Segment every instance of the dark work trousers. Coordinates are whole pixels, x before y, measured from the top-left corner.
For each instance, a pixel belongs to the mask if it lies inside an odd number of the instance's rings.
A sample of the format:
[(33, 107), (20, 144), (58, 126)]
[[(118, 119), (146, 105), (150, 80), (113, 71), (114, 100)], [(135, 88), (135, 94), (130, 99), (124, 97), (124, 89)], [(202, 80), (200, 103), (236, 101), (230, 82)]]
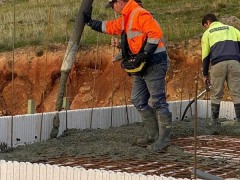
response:
[(167, 102), (166, 102), (165, 81), (166, 74), (167, 68), (167, 58), (158, 63), (153, 63), (148, 65), (148, 66), (145, 70), (143, 75), (141, 76), (133, 76), (132, 98), (132, 102), (135, 107), (136, 107), (138, 111), (149, 110), (153, 109), (156, 113), (156, 111), (160, 114), (169, 114), (169, 106)]

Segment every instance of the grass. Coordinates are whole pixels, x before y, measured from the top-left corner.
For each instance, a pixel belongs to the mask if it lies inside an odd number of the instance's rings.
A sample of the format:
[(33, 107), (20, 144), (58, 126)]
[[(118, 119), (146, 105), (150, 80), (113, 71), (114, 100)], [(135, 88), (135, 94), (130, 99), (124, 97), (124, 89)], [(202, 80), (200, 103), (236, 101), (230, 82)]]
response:
[[(75, 18), (81, 3), (79, 0), (53, 0), (49, 1), (45, 0), (8, 0), (1, 4), (0, 5), (0, 51), (12, 50), (13, 42), (14, 39), (15, 48), (20, 47), (38, 45), (45, 46), (47, 37), (48, 37), (50, 43), (65, 43), (71, 34)], [(170, 41), (180, 41), (202, 33), (201, 20), (202, 16), (207, 13), (215, 13), (220, 18), (224, 16), (228, 16), (233, 15), (240, 18), (240, 2), (237, 0), (143, 0), (145, 8), (154, 13), (155, 18), (158, 20), (164, 32), (166, 38)], [(114, 14), (112, 10), (103, 8), (108, 0), (94, 0), (93, 9), (93, 18), (101, 20), (112, 19), (114, 18)], [(106, 35), (97, 36), (97, 32), (92, 31), (89, 27), (86, 27), (82, 39), (82, 44), (90, 45), (98, 43), (103, 44), (109, 43), (110, 36)], [(15, 9), (15, 21), (14, 18), (14, 7)]]

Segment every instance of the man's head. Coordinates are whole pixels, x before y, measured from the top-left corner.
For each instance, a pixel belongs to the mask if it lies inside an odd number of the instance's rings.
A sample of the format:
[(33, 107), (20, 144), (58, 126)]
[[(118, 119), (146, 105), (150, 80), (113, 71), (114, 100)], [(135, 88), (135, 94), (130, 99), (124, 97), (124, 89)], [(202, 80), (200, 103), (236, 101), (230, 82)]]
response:
[[(127, 2), (129, 1), (127, 0), (108, 0), (108, 5), (107, 3), (106, 8), (111, 8), (109, 7), (114, 8), (114, 4), (119, 1), (122, 1), (126, 3)], [(137, 2), (142, 8), (143, 6), (142, 0), (135, 0), (136, 4)]]
[(203, 17), (202, 22), (202, 26), (203, 26), (207, 29), (210, 25), (212, 22), (218, 21), (215, 15), (213, 14), (207, 14)]
[(120, 14), (122, 10), (125, 6), (129, 0), (108, 0), (108, 4), (106, 5), (106, 9), (107, 8), (111, 7), (114, 11)]
[(113, 8), (115, 2), (117, 2), (117, 0), (109, 0), (107, 5), (104, 7), (109, 8), (111, 8), (109, 7)]

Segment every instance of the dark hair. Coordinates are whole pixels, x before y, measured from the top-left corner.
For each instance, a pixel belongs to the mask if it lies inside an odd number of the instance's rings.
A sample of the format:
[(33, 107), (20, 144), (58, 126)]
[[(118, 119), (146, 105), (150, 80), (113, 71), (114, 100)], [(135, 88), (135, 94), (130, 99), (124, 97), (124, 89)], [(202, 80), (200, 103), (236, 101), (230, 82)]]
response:
[(202, 25), (205, 25), (203, 24), (207, 23), (207, 21), (213, 22), (218, 21), (217, 17), (213, 14), (207, 14), (203, 17), (202, 21)]

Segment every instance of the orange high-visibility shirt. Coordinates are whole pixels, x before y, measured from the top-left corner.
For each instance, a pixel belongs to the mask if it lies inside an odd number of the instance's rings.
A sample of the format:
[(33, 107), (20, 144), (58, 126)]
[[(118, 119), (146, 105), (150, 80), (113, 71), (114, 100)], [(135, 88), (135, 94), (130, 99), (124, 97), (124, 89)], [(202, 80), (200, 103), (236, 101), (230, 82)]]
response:
[(127, 36), (127, 40), (132, 54), (136, 54), (140, 51), (145, 40), (147, 37), (147, 43), (156, 44), (158, 44), (158, 48), (156, 49), (154, 53), (163, 52), (161, 51), (166, 51), (163, 40), (163, 34), (160, 26), (156, 20), (154, 18), (151, 13), (139, 6), (134, 0), (130, 0), (123, 9), (122, 12), (122, 16), (114, 20), (104, 21), (103, 20), (102, 27), (102, 32), (109, 34), (116, 35), (120, 35), (123, 30), (126, 32)]

